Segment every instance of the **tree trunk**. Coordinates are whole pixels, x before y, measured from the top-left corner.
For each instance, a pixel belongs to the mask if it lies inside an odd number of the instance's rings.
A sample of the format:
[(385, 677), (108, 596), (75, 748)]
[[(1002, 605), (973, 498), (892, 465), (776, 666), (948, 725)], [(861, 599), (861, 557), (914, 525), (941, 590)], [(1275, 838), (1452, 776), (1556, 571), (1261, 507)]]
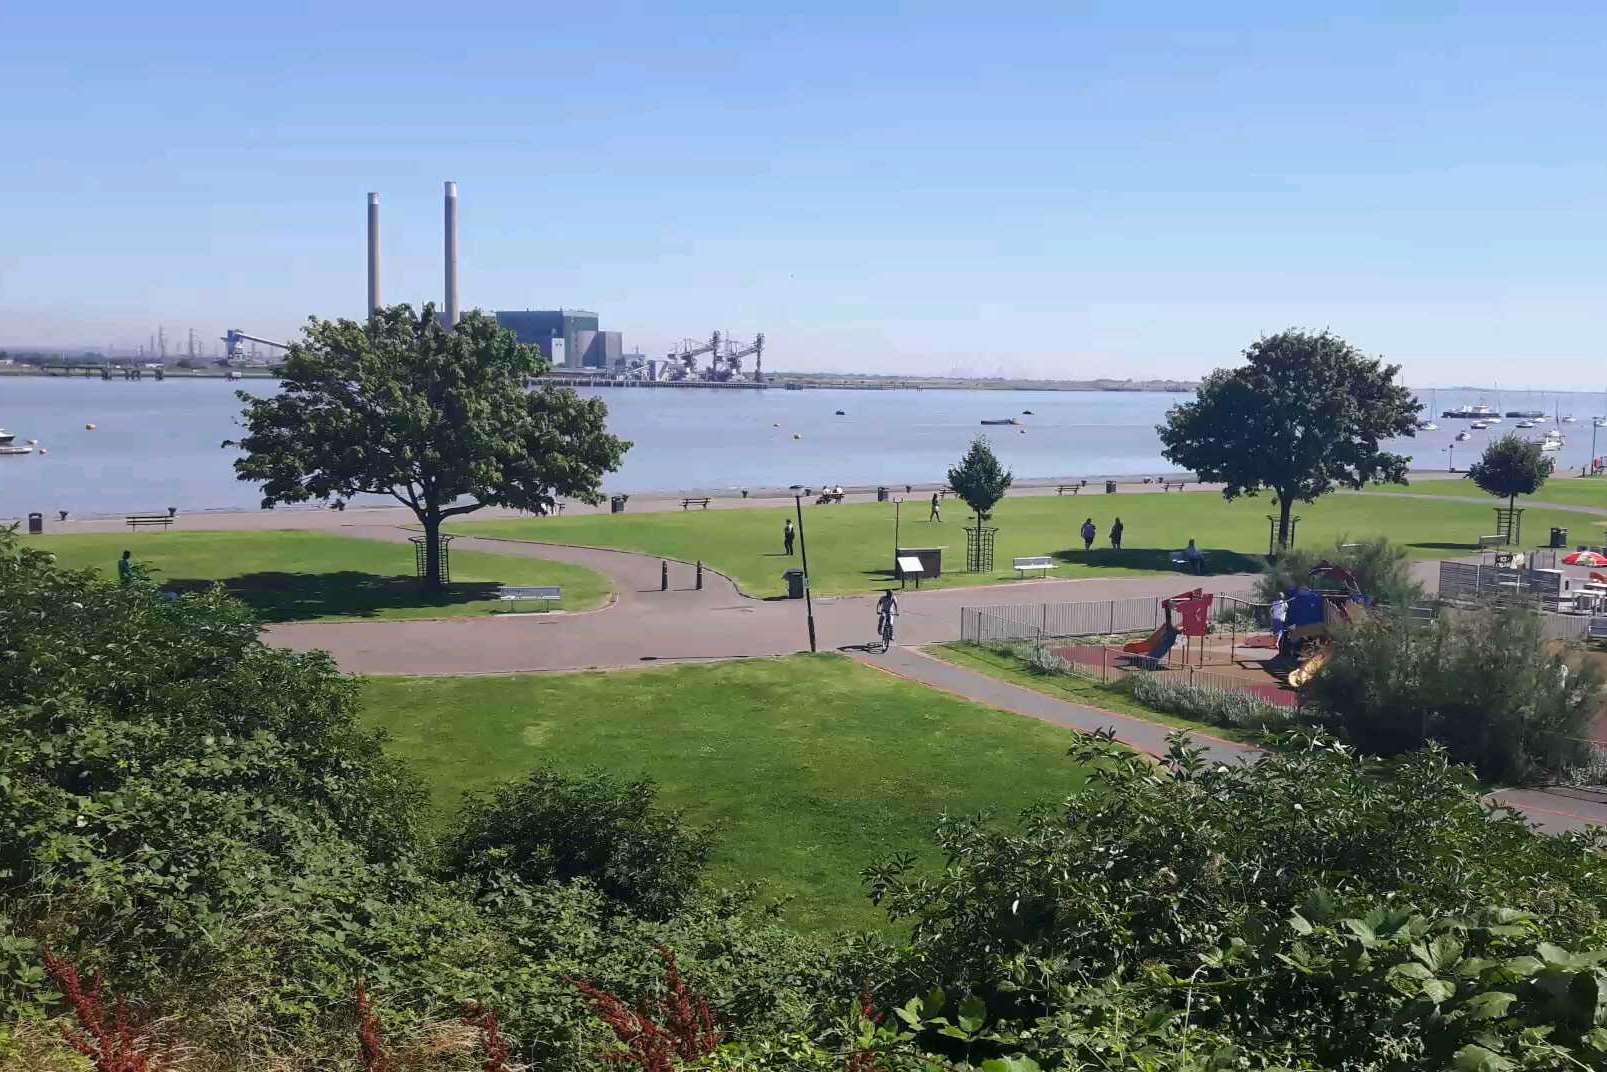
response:
[(1277, 546), (1280, 553), (1288, 550), (1291, 538), (1290, 523), (1292, 504), (1288, 496), (1280, 492), (1279, 497), (1279, 513)]
[(431, 510), (425, 513), (421, 519), (424, 528), (425, 546), (425, 575), (423, 583), (426, 590), (437, 591), (443, 587), (441, 573), (440, 540), (441, 517), (437, 511)]

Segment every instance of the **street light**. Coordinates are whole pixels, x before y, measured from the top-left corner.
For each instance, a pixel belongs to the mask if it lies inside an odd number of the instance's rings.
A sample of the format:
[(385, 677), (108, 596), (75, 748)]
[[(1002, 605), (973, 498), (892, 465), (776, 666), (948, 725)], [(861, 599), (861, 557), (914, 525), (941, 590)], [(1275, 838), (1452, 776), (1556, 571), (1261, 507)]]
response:
[(810, 652), (815, 653), (817, 649), (815, 621), (813, 617), (807, 557), (807, 549), (804, 528), (804, 521), (801, 508), (802, 494), (795, 494), (795, 505), (797, 517), (798, 538), (803, 572), (803, 584), (806, 603), (806, 612)]
[(1450, 473), (1455, 473), (1454, 460), (1454, 442), (1444, 448), (1449, 453), (1449, 460), (1448, 464)]
[(896, 564), (897, 553), (900, 543), (900, 511), (902, 499), (896, 497), (892, 500), (895, 506), (895, 539), (894, 556)]

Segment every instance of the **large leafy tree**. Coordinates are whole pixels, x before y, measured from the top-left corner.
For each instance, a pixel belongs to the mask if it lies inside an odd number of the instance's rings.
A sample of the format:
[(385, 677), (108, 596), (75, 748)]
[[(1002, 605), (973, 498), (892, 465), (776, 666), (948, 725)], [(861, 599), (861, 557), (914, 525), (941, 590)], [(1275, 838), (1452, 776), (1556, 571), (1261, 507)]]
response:
[(1509, 507), (1514, 507), (1517, 495), (1531, 495), (1537, 492), (1553, 471), (1554, 463), (1541, 449), (1540, 444), (1510, 433), (1487, 445), (1479, 461), (1470, 467), (1468, 475), (1480, 489), (1493, 496), (1507, 498)]
[(1370, 482), (1404, 483), (1408, 457), (1380, 449), (1382, 439), (1413, 436), (1422, 406), (1396, 378), (1400, 368), (1366, 356), (1353, 345), (1326, 330), (1315, 334), (1293, 329), (1259, 339), (1245, 351), (1246, 365), (1213, 371), (1200, 386), (1195, 400), (1173, 407), (1158, 430), (1168, 460), (1196, 473), (1202, 481), (1224, 483), (1223, 496), (1229, 500), (1270, 488), (1279, 505), (1278, 546), (1288, 546), (1291, 510), (1296, 502), (1311, 502), (1337, 487), (1359, 488)]
[(526, 386), (551, 368), (536, 347), (522, 344), (485, 312), (472, 311), (449, 331), (428, 304), (420, 314), (405, 304), (379, 309), (368, 322), (311, 318), (282, 366), (280, 394), (264, 399), (241, 392), (247, 434), (236, 444), (246, 453), (234, 463), (239, 479), (262, 484), (262, 506), (322, 499), (341, 503), (358, 494), (390, 495), (415, 512), (427, 539), (426, 584), (440, 586), (439, 533), (444, 520), (491, 504), (539, 512), (550, 509), (560, 496), (597, 503), (602, 475), (616, 468), (630, 444), (606, 433), (604, 404), (551, 385)]

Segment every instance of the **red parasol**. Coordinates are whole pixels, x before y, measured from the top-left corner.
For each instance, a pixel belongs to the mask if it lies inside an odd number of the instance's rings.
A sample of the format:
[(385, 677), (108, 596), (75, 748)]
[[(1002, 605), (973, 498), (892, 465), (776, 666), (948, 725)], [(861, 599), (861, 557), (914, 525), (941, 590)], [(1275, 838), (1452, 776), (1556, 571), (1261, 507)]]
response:
[(1576, 566), (1593, 567), (1600, 567), (1607, 566), (1607, 557), (1597, 552), (1588, 550), (1582, 550), (1571, 553), (1562, 559), (1563, 564)]

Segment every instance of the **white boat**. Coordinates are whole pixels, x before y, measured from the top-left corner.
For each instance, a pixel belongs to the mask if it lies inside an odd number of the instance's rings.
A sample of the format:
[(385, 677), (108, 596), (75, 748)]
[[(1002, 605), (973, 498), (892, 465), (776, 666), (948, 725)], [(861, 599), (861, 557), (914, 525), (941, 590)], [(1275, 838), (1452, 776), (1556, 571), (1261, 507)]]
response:
[(1531, 429), (1537, 427), (1537, 422), (1525, 419), (1515, 426), (1520, 429)]
[(1577, 418), (1572, 415), (1565, 415), (1560, 418), (1560, 423), (1577, 423)]
[(1489, 428), (1489, 423), (1483, 420), (1473, 421), (1470, 427), (1476, 430), (1483, 430)]
[(1496, 414), (1492, 414), (1487, 419), (1488, 424), (1499, 424), (1504, 422), (1504, 418)]
[(1461, 431), (1456, 435), (1455, 440), (1459, 442), (1464, 442), (1471, 439), (1471, 433), (1466, 431)]
[(1540, 446), (1540, 450), (1544, 452), (1556, 452), (1561, 450), (1564, 444), (1560, 439), (1552, 439), (1548, 438), (1541, 441)]
[(1420, 423), (1416, 426), (1418, 431), (1438, 431), (1438, 425), (1431, 421), (1425, 421)]
[(8, 446), (12, 445), (15, 439), (15, 435), (6, 431), (4, 428), (0, 428), (0, 446)]

